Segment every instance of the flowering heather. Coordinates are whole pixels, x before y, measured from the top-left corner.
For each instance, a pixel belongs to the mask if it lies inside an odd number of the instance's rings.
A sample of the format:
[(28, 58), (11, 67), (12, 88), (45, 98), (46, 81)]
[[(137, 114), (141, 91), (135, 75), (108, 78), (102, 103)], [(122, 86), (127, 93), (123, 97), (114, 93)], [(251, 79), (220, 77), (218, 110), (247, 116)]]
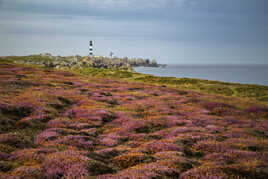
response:
[(83, 123), (78, 122), (71, 124), (68, 126), (69, 128), (81, 130), (82, 129), (87, 129), (91, 127), (88, 123)]
[(172, 137), (170, 136), (174, 137), (178, 134), (190, 132), (195, 132), (202, 131), (202, 128), (194, 127), (174, 127), (176, 128), (172, 128), (169, 133), (168, 136), (168, 137)]
[(19, 136), (18, 134), (6, 133), (8, 134), (0, 134), (0, 144), (4, 144), (8, 145), (12, 147), (21, 148), (27, 147), (27, 146), (29, 142), (29, 141), (23, 139), (23, 136)]
[(137, 141), (147, 141), (149, 136), (148, 135), (148, 134), (143, 133), (140, 133), (136, 134), (129, 134), (128, 136), (130, 140)]
[(255, 126), (254, 121), (242, 119), (239, 119), (231, 117), (225, 117), (220, 121), (224, 124), (222, 125), (229, 126), (238, 127), (239, 129), (239, 127), (243, 128), (246, 127), (250, 127)]
[(141, 145), (141, 143), (137, 141), (130, 141), (125, 144), (126, 145), (132, 148), (135, 148)]
[(70, 119), (66, 118), (56, 118), (52, 120), (51, 120), (47, 123), (47, 127), (50, 128), (61, 128), (66, 127), (72, 123), (72, 121)]
[(112, 113), (108, 111), (103, 109), (100, 109), (93, 112), (96, 116), (101, 116), (103, 121), (106, 122), (113, 120), (115, 117)]
[(182, 156), (183, 154), (182, 152), (174, 151), (166, 151), (162, 152), (158, 152), (153, 155), (157, 160), (170, 160), (175, 159)]
[(217, 152), (217, 153), (221, 152), (225, 152), (228, 148), (229, 147), (225, 144), (217, 141), (211, 140), (207, 140), (209, 141), (200, 141), (193, 145), (195, 146), (192, 147), (194, 151), (202, 152), (207, 153)]
[(224, 179), (228, 178), (228, 176), (221, 168), (213, 166), (213, 164), (209, 164), (200, 167), (191, 169), (181, 174), (180, 177), (182, 179), (194, 179), (198, 178), (215, 179)]
[(239, 149), (254, 151), (268, 151), (268, 140), (266, 139), (259, 139), (251, 137), (249, 139), (249, 137), (247, 138), (230, 138), (223, 142), (230, 146), (230, 148)]
[[(85, 69), (73, 69), (75, 73), (54, 70), (21, 66), (0, 61), (0, 178), (102, 178), (126, 179), (147, 178), (237, 178), (268, 178), (267, 170), (268, 162), (268, 134), (267, 101), (259, 102), (252, 98), (248, 100), (230, 97), (207, 92), (215, 86), (221, 86), (220, 82), (214, 85), (210, 82), (199, 80), (154, 77), (136, 73), (91, 69), (80, 75), (76, 75)], [(237, 89), (241, 85), (235, 84), (224, 84), (225, 88), (237, 91), (231, 94), (241, 94)], [(112, 76), (122, 76), (121, 72), (137, 78), (121, 80)], [(265, 87), (261, 87), (262, 93), (266, 93)], [(196, 92), (190, 89), (201, 90)]]
[(231, 129), (226, 132), (225, 133), (224, 135), (229, 138), (245, 138), (249, 137), (249, 134), (243, 129), (235, 128), (233, 128)]
[(97, 129), (95, 128), (92, 128), (88, 129), (84, 129), (80, 130), (80, 132), (87, 135), (91, 135), (95, 136), (97, 132)]
[(180, 116), (166, 116), (162, 117), (162, 120), (164, 120), (166, 125), (168, 128), (176, 126), (180, 126), (191, 125), (191, 121), (190, 120), (186, 120), (184, 117)]
[(4, 152), (0, 152), (0, 160), (6, 160), (9, 156), (9, 154)]
[(18, 141), (19, 141), (19, 137), (13, 134), (0, 134), (0, 143), (8, 143), (6, 144), (12, 143)]
[(141, 146), (136, 150), (141, 151), (147, 153), (154, 153), (164, 151), (178, 151), (182, 152), (185, 150), (182, 147), (164, 140), (162, 141), (155, 141), (147, 143), (146, 143), (142, 146)]
[(213, 133), (223, 132), (225, 130), (224, 127), (220, 127), (215, 125), (207, 125), (205, 128), (208, 132)]
[(90, 112), (86, 109), (81, 108), (77, 106), (78, 107), (74, 107), (70, 109), (65, 112), (65, 115), (70, 118), (88, 118), (92, 117)]
[(79, 106), (76, 106), (65, 112), (65, 116), (66, 116), (73, 119), (81, 119), (89, 123), (90, 125), (94, 125), (98, 126), (105, 122), (108, 122), (113, 120), (114, 119), (114, 115), (107, 111), (102, 109), (96, 110), (90, 110), (86, 108), (83, 108)]
[(268, 121), (261, 121), (263, 122), (259, 122), (258, 125), (257, 123), (255, 128), (256, 132), (257, 132), (261, 135), (265, 136), (263, 137), (268, 137)]
[(148, 155), (142, 153), (136, 152), (138, 153), (129, 153), (118, 156), (113, 158), (113, 162), (119, 167), (122, 168), (126, 168), (139, 164), (139, 163), (150, 162), (154, 161), (154, 158)]
[(119, 126), (123, 124), (121, 123), (125, 123), (133, 120), (133, 118), (126, 115), (125, 113), (121, 112), (116, 112), (115, 114), (115, 118), (114, 120), (107, 123), (109, 125), (115, 126)]
[(142, 120), (131, 120), (133, 121), (128, 121), (123, 123), (123, 127), (128, 131), (130, 132), (133, 131), (142, 131), (143, 129), (146, 130), (147, 126), (147, 125), (146, 121)]
[(227, 115), (238, 114), (238, 112), (236, 108), (236, 107), (226, 103), (210, 102), (209, 102), (205, 104), (205, 108), (211, 112), (211, 113), (222, 116)]
[(15, 169), (14, 170), (11, 175), (16, 176), (19, 178), (43, 178), (44, 176), (42, 172), (41, 171), (39, 166), (23, 166), (19, 167)]
[(251, 106), (245, 110), (246, 113), (253, 114), (261, 114), (266, 116), (267, 118), (268, 114), (268, 108), (266, 107), (259, 106), (253, 105), (255, 106)]
[(74, 146), (78, 148), (83, 148), (89, 150), (91, 150), (93, 146), (93, 141), (89, 140), (92, 138), (86, 136), (74, 135), (67, 135), (69, 136), (64, 136), (64, 137), (55, 141), (55, 143), (63, 144), (71, 146)]
[(23, 162), (32, 161), (37, 161), (39, 162), (43, 160), (46, 155), (51, 153), (56, 152), (56, 149), (50, 148), (41, 148), (35, 149), (31, 148), (33, 149), (25, 149), (14, 152), (11, 153), (9, 158), (8, 159), (8, 160), (17, 161), (25, 161)]
[(42, 164), (42, 171), (46, 178), (56, 178), (60, 177), (69, 178), (85, 177), (90, 175), (87, 169), (87, 166), (90, 159), (87, 157), (83, 155), (79, 154), (79, 152), (78, 151), (66, 150), (68, 151), (64, 151), (51, 154), (47, 156)]
[(156, 162), (152, 162), (154, 163), (135, 165), (137, 166), (131, 167), (129, 168), (121, 171), (117, 174), (113, 175), (103, 175), (96, 178), (101, 179), (133, 179), (140, 178), (138, 179), (157, 178), (165, 178), (169, 176), (179, 177), (178, 176), (178, 174), (176, 170), (171, 168), (167, 166), (162, 165)]
[(36, 144), (39, 144), (46, 141), (53, 140), (55, 140), (58, 136), (59, 138), (59, 134), (57, 132), (49, 130), (47, 130), (45, 131), (40, 134), (36, 136), (35, 141)]
[(106, 146), (111, 147), (116, 146), (117, 145), (119, 141), (118, 141), (117, 137), (107, 136), (108, 137), (104, 137), (100, 139), (100, 143)]
[(220, 164), (230, 163), (234, 164), (235, 163), (239, 163), (245, 161), (259, 160), (259, 161), (264, 163), (267, 162), (268, 158), (267, 159), (268, 155), (267, 153), (255, 152), (251, 151), (235, 150), (229, 150), (224, 153), (217, 153), (209, 154), (204, 157), (204, 161), (205, 160), (213, 162), (216, 162)]
[(120, 154), (120, 152), (115, 148), (111, 148), (112, 147), (103, 149), (99, 150), (96, 150), (95, 153), (101, 156), (102, 156), (107, 159), (108, 158), (114, 157)]

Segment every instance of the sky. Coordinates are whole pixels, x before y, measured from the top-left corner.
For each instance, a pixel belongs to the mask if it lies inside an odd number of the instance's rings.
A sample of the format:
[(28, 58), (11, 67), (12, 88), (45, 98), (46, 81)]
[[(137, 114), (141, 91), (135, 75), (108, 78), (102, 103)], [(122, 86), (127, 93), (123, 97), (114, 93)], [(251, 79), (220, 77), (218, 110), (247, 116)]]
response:
[(37, 54), (46, 52), (63, 56), (78, 54), (82, 56), (89, 55), (89, 41), (94, 40), (94, 55), (108, 56), (111, 51), (118, 57), (139, 57), (153, 59), (160, 63), (180, 63), (203, 64), (209, 63), (268, 64), (268, 0), (44, 0), (0, 0), (0, 56)]

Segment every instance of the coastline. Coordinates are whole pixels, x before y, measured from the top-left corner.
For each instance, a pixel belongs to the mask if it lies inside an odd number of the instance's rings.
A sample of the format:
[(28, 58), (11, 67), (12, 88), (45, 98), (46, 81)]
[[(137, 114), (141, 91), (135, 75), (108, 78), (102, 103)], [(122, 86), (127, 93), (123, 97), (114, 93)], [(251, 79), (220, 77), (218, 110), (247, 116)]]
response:
[[(162, 178), (190, 176), (192, 172), (202, 173), (206, 177), (210, 168), (218, 176), (240, 177), (240, 170), (244, 173), (244, 166), (251, 166), (249, 173), (252, 178), (267, 178), (268, 174), (264, 173), (259, 163), (266, 165), (268, 137), (267, 129), (268, 103), (263, 100), (267, 94), (268, 88), (264, 86), (226, 83), (215, 81), (193, 79), (161, 77), (116, 69), (102, 69), (87, 67), (64, 70), (34, 65), (14, 63), (10, 61), (0, 60), (0, 122), (0, 162), (1, 166), (0, 175), (6, 178), (14, 177), (41, 178), (55, 178), (59, 176), (70, 176), (69, 171), (78, 166), (83, 172), (83, 176), (75, 169), (72, 175), (76, 178), (88, 176), (96, 178), (117, 178), (128, 176), (139, 177), (158, 176)], [(218, 160), (222, 168), (224, 162), (224, 169), (217, 166)], [(229, 159), (222, 162), (222, 157)], [(239, 159), (248, 156), (246, 160)]]
[(238, 64), (171, 64), (173, 65), (168, 64), (165, 68), (157, 68), (159, 69), (144, 67), (135, 67), (134, 69), (136, 72), (155, 75), (156, 76), (166, 77), (189, 78), (218, 81), (225, 82), (233, 83), (248, 84), (252, 84), (268, 86), (268, 79), (265, 77), (268, 76), (268, 64), (246, 64), (242, 65)]
[(64, 56), (53, 56), (49, 53), (42, 53), (37, 55), (19, 56), (4, 56), (0, 57), (0, 58), (18, 63), (34, 65), (37, 65), (42, 67), (46, 67), (60, 69), (65, 69), (78, 68), (89, 67), (105, 69), (117, 69), (129, 71), (133, 71), (133, 67), (138, 67), (142, 66), (147, 67), (162, 67), (166, 65), (162, 64), (158, 64), (153, 58), (152, 60), (143, 58), (130, 58), (126, 57), (122, 58), (114, 57), (96, 56), (90, 55), (92, 56), (81, 56), (79, 55), (62, 57)]
[[(22, 65), (30, 65), (37, 66), (45, 68), (49, 68), (62, 71), (68, 71), (86, 76), (116, 79), (127, 81), (140, 82), (148, 84), (152, 84), (162, 86), (166, 86), (180, 89), (191, 90), (202, 93), (222, 95), (224, 96), (233, 97), (243, 98), (245, 100), (254, 100), (268, 104), (268, 86), (253, 84), (243, 84), (237, 83), (225, 82), (214, 80), (210, 80), (194, 78), (188, 78), (166, 77), (156, 76), (148, 74), (144, 74), (135, 72), (132, 68), (125, 68), (94, 68), (88, 65), (77, 66), (73, 66), (61, 68), (57, 68), (48, 66), (40, 65), (38, 58), (32, 61), (35, 63), (25, 63), (27, 58), (23, 57), (18, 57), (14, 58), (7, 57), (9, 58), (1, 58), (9, 62), (18, 62)], [(161, 68), (153, 68), (156, 69), (163, 69)]]

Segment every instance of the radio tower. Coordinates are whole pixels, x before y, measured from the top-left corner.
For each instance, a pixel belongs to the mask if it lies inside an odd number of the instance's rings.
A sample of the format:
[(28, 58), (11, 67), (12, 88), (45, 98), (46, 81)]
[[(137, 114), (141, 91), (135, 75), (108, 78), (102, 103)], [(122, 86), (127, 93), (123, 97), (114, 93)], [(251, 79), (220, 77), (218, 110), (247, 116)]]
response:
[(91, 56), (92, 58), (93, 54), (93, 42), (92, 39), (89, 43), (89, 56)]

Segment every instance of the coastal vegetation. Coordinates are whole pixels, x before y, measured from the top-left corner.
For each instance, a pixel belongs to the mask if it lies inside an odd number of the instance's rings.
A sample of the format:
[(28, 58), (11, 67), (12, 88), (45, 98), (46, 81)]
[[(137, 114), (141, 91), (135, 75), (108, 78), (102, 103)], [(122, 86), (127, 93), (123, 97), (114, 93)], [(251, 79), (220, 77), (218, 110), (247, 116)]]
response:
[[(103, 179), (110, 178), (114, 179), (157, 178), (252, 178), (261, 179), (268, 178), (268, 87), (259, 85), (248, 85), (196, 79), (164, 77), (159, 77), (137, 73), (129, 70), (116, 67), (112, 68), (95, 68), (89, 65), (72, 66), (58, 69), (54, 66), (37, 64), (45, 58), (49, 61), (50, 57), (37, 55), (29, 57), (0, 57), (0, 176), (4, 178), (94, 178)], [(31, 59), (34, 63), (28, 63)]]
[(216, 94), (226, 96), (234, 97), (238, 97), (243, 100), (256, 100), (261, 102), (268, 103), (268, 86), (259, 85), (251, 84), (244, 84), (224, 82), (208, 80), (200, 79), (184, 78), (166, 77), (162, 77), (139, 73), (126, 71), (123, 70), (109, 69), (110, 70), (92, 68), (88, 67), (90, 68), (74, 69), (71, 71), (88, 76), (108, 77), (120, 79), (123, 79), (127, 81), (132, 81), (148, 83), (156, 85), (165, 86), (175, 88), (193, 90), (199, 92), (210, 94)]
[(59, 56), (53, 56), (49, 53), (43, 53), (38, 55), (22, 56), (14, 56), (2, 57), (2, 59), (19, 63), (31, 65), (37, 65), (42, 67), (57, 68), (55, 69), (67, 70), (75, 68), (80, 68), (89, 67), (105, 69), (116, 69), (128, 71), (133, 71), (132, 67), (144, 66), (149, 67), (156, 67), (165, 66), (160, 64), (159, 64), (154, 60), (145, 59), (141, 58), (127, 58), (129, 57), (121, 58), (114, 57), (94, 56), (89, 56), (83, 57), (78, 55), (74, 56), (69, 56), (65, 57)]
[(156, 85), (164, 85), (176, 88), (193, 90), (197, 92), (212, 94), (216, 94), (233, 97), (238, 97), (244, 100), (256, 100), (268, 104), (268, 86), (253, 84), (244, 84), (224, 82), (201, 79), (184, 78), (166, 77), (161, 77), (145, 74), (135, 72), (132, 67), (142, 66), (159, 67), (163, 67), (166, 65), (158, 64), (156, 61), (152, 60), (137, 58), (129, 59), (126, 57), (123, 59), (118, 58), (98, 57), (93, 58), (77, 56), (61, 57), (55, 57), (49, 54), (39, 54), (41, 55), (21, 56), (16, 56), (0, 57), (0, 60), (5, 61), (18, 63), (26, 65), (31, 65), (39, 67), (52, 68), (71, 72), (88, 76), (103, 77), (107, 77), (130, 81), (144, 82)]

